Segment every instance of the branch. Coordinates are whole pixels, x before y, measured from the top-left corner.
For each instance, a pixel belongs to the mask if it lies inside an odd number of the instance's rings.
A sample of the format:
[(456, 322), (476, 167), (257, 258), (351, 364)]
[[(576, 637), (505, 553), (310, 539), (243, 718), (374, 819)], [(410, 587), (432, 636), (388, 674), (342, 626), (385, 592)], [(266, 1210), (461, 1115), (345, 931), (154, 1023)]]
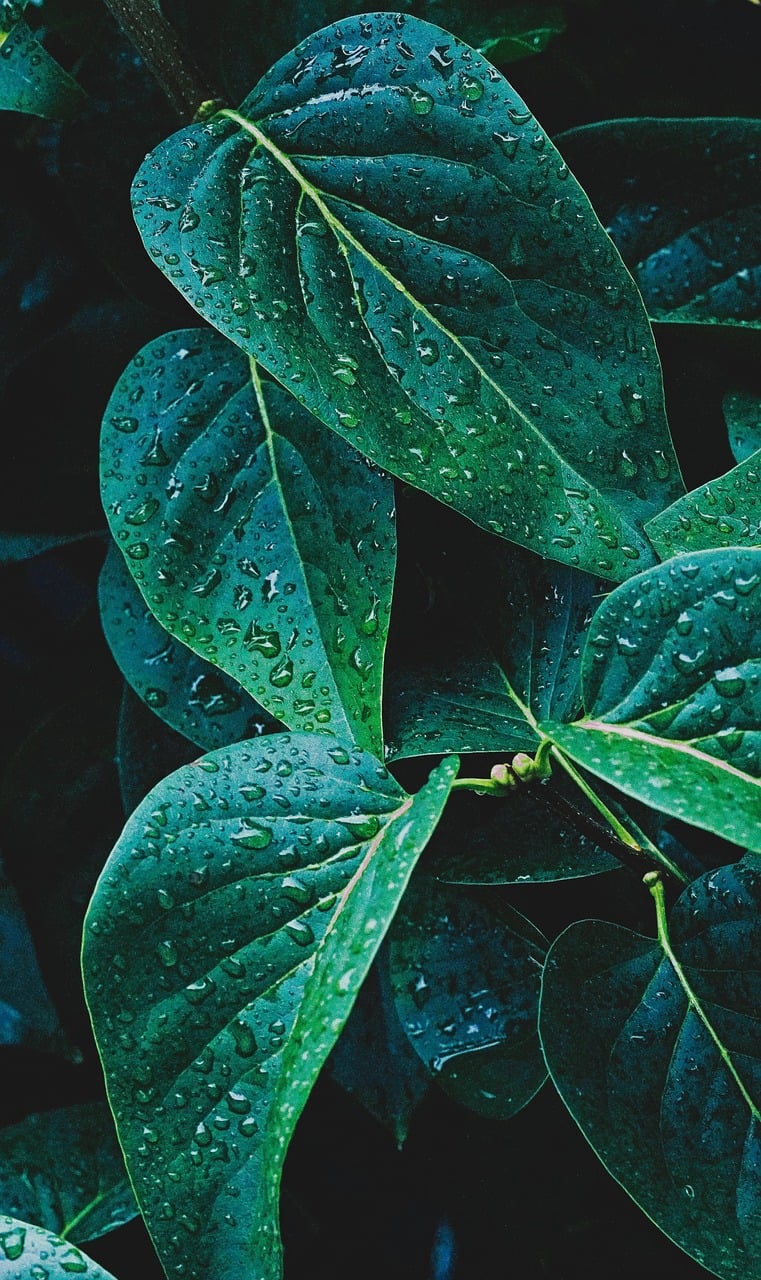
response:
[(162, 14), (157, 0), (105, 0), (106, 4), (166, 94), (173, 107), (184, 122), (191, 123), (209, 102), (222, 105), (214, 91), (206, 82), (203, 74), (189, 53), (182, 45), (175, 31)]

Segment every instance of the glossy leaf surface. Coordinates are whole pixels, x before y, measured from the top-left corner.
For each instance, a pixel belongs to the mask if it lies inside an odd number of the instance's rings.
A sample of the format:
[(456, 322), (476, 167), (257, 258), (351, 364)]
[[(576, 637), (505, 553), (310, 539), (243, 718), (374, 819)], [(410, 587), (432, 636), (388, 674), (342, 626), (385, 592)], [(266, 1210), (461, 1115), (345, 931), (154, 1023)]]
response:
[(138, 1212), (108, 1107), (105, 1103), (79, 1105), (32, 1115), (19, 1124), (0, 1130), (0, 1204), (5, 1213), (32, 1222), (63, 1238), (78, 1243), (94, 1239), (132, 1219)]
[(233, 677), (267, 711), (293, 728), (331, 731), (381, 750), (380, 701), (383, 659), (395, 564), (392, 482), (374, 471), (344, 442), (324, 429), (279, 387), (262, 384), (248, 359), (211, 330), (183, 330), (151, 342), (133, 361), (117, 384), (105, 414), (101, 447), (103, 499), (112, 531), (139, 588), (159, 621), (197, 654)]
[[(84, 94), (77, 83), (47, 52), (24, 21), (18, 21), (8, 32), (0, 31), (0, 109), (25, 113), (53, 120), (64, 119), (76, 113), (84, 101)], [(0, 21), (6, 21), (1, 14)]]
[(147, 158), (132, 187), (136, 220), (149, 253), (200, 313), (265, 366), (325, 422), (380, 465), (466, 514), (479, 525), (552, 557), (618, 579), (651, 560), (641, 523), (683, 491), (664, 418), (659, 364), (641, 300), (583, 193), (524, 103), (483, 57), (439, 28), (405, 15), (379, 14), (349, 19), (314, 35), (274, 66), (236, 112), (177, 133)]
[(619, 587), (606, 598), (592, 620), (583, 658), (582, 682), (587, 718), (571, 725), (545, 725), (548, 734), (570, 756), (599, 777), (656, 808), (721, 835), (735, 843), (761, 851), (761, 658), (758, 651), (761, 617), (761, 550), (733, 548), (678, 556)]
[(727, 425), (730, 446), (737, 463), (743, 462), (754, 453), (761, 448), (761, 396), (755, 392), (738, 390), (727, 393), (723, 400), (722, 405)]
[(41, 1228), (6, 1215), (0, 1215), (0, 1270), (3, 1280), (70, 1280), (72, 1273), (87, 1280), (114, 1280), (113, 1276), (85, 1255), (74, 1245)]
[(112, 546), (105, 561), (99, 580), (99, 600), (104, 633), (122, 674), (145, 704), (170, 726), (206, 750), (283, 728), (280, 724), (252, 699), (236, 681), (203, 659), (164, 630), (147, 607), (120, 553)]
[(469, 1108), (492, 1118), (508, 1118), (527, 1104), (547, 1078), (538, 1038), (537, 1019), (541, 971), (548, 942), (526, 918), (503, 906), (494, 910), (462, 889), (443, 888), (426, 876), (412, 883), (392, 927), (390, 938), (391, 971), (399, 1016), (414, 1049), (444, 1090)]
[(205, 1280), (212, 1268), (218, 1280), (235, 1280), (251, 1271), (263, 1279), (280, 1275), (277, 1201), (282, 1164), (291, 1133), (325, 1057), (333, 1047), (416, 862), (438, 820), (456, 770), (457, 760), (443, 763), (416, 797), (405, 794), (375, 758), (319, 735), (283, 733), (215, 753), (160, 782), (131, 818), (99, 882), (86, 922), (83, 958), (86, 990), (121, 1140), (144, 1216), (168, 1275), (182, 1265), (188, 1280)]
[(660, 557), (665, 560), (681, 552), (727, 546), (758, 547), (761, 543), (761, 453), (751, 455), (727, 473), (689, 493), (645, 525), (647, 534)]
[[(761, 1093), (761, 1039), (757, 1017), (761, 992), (758, 965), (761, 911), (761, 880), (757, 859), (749, 858), (735, 865), (722, 867), (690, 885), (671, 912), (670, 943), (695, 999), (689, 1000), (659, 942), (616, 925), (594, 920), (572, 924), (554, 943), (548, 955), (541, 1000), (540, 1031), (550, 1073), (569, 1110), (609, 1171), (663, 1231), (711, 1272), (727, 1280), (746, 1280), (761, 1267), (761, 1233), (757, 1206), (761, 1184), (759, 1140)], [(698, 1005), (714, 1035), (696, 1009)]]
[(761, 121), (750, 119), (640, 119), (613, 120), (573, 130), (561, 136), (560, 145), (636, 280), (652, 319), (673, 322), (761, 325), (761, 185), (756, 157), (761, 141)]

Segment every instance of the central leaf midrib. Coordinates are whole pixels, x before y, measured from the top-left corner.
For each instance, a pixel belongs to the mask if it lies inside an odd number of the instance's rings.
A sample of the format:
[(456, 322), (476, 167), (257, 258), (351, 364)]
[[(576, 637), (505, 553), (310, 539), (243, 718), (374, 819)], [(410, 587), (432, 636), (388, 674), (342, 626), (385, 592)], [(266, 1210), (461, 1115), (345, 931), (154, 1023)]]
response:
[(591, 719), (585, 719), (564, 727), (575, 729), (589, 730), (594, 733), (601, 732), (609, 732), (622, 739), (649, 745), (655, 744), (689, 756), (730, 774), (734, 777), (761, 790), (761, 779), (740, 770), (720, 758), (699, 750), (683, 740), (663, 738), (654, 734), (649, 734), (628, 725), (618, 725)]

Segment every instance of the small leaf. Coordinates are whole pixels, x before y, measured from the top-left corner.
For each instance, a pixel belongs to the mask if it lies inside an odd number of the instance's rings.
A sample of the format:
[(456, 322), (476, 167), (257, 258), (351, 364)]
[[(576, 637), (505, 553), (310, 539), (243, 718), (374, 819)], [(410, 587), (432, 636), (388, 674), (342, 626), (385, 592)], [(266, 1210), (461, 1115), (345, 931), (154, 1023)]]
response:
[(143, 1214), (168, 1274), (181, 1265), (188, 1280), (236, 1280), (252, 1272), (263, 1280), (280, 1275), (277, 1201), (282, 1164), (294, 1125), (325, 1059), (332, 1049), (418, 858), (439, 818), (458, 764), (445, 761), (416, 796), (406, 795), (378, 761), (356, 748), (316, 734), (282, 734), (240, 744), (203, 758), (161, 782), (132, 816), (99, 881), (87, 918), (83, 957), (86, 990), (119, 1134)]
[(738, 390), (727, 393), (723, 399), (722, 406), (727, 425), (730, 447), (737, 462), (741, 463), (761, 448), (761, 397), (757, 392)]
[(81, 1252), (76, 1246), (39, 1227), (5, 1215), (0, 1215), (0, 1272), (4, 1280), (70, 1280), (73, 1274), (86, 1280), (114, 1280), (113, 1276)]
[(262, 708), (230, 677), (198, 656), (185, 645), (166, 633), (148, 609), (120, 554), (112, 544), (104, 563), (99, 582), (99, 600), (104, 633), (119, 668), (134, 690), (150, 709), (174, 729), (207, 750), (262, 733), (281, 730), (282, 726)]
[(66, 1239), (79, 1243), (94, 1239), (131, 1220), (138, 1213), (108, 1107), (105, 1103), (79, 1105), (32, 1115), (19, 1124), (0, 1130), (0, 1204), (4, 1212), (31, 1222)]
[(313, 35), (275, 65), (236, 112), (178, 132), (146, 159), (133, 184), (133, 211), (149, 253), (196, 309), (286, 385), (307, 407), (374, 461), (497, 534), (567, 563), (618, 579), (652, 560), (641, 523), (683, 491), (664, 415), (658, 359), (641, 300), (579, 186), (523, 102), (488, 62), (443, 30), (404, 14), (375, 14), (348, 19)]
[(679, 556), (636, 577), (610, 594), (593, 617), (583, 657), (582, 684), (588, 718), (569, 725), (547, 724), (542, 728), (562, 750), (594, 774), (653, 807), (714, 832), (742, 846), (761, 851), (761, 658), (757, 652), (761, 623), (761, 549), (731, 548)]
[(733, 866), (722, 867), (690, 885), (673, 909), (669, 926), (670, 944), (692, 993), (690, 1000), (660, 942), (606, 922), (590, 920), (573, 924), (553, 943), (547, 958), (541, 998), (540, 1031), (549, 1072), (566, 1105), (606, 1167), (661, 1230), (709, 1271), (725, 1280), (747, 1280), (761, 1268), (759, 1125), (761, 1121), (761, 1037), (758, 1020), (761, 992), (758, 957), (761, 940), (761, 882), (758, 859), (748, 858)]
[(344, 442), (329, 434), (280, 387), (260, 384), (254, 364), (212, 330), (184, 330), (153, 341), (132, 361), (115, 388), (104, 417), (101, 451), (102, 496), (114, 537), (146, 602), (163, 626), (205, 660), (225, 671), (273, 716), (296, 728), (334, 732), (381, 751), (380, 701), (383, 660), (395, 564), (392, 481), (376, 473)]
[(610, 121), (574, 129), (560, 137), (563, 152), (586, 189), (594, 206), (634, 276), (652, 319), (661, 321), (761, 326), (761, 264), (757, 255), (761, 228), (761, 185), (756, 157), (761, 141), (761, 121), (741, 118), (667, 119), (642, 118)]
[(391, 972), (399, 1015), (412, 1046), (443, 1089), (469, 1108), (492, 1118), (509, 1118), (529, 1102), (547, 1078), (536, 1031), (540, 982), (547, 940), (528, 920), (510, 908), (488, 909), (484, 902), (460, 889), (444, 889), (426, 876), (413, 881), (391, 930), (390, 941)]
[(667, 559), (682, 551), (697, 551), (710, 548), (735, 546), (742, 547), (761, 547), (761, 448), (727, 473), (687, 494), (646, 524), (646, 532), (661, 559)]
[(8, 31), (0, 31), (0, 110), (18, 111), (53, 120), (61, 120), (75, 115), (83, 103), (84, 94), (77, 82), (49, 55), (24, 21), (19, 21)]
[(99, 536), (99, 530), (88, 533), (58, 535), (50, 534), (0, 533), (0, 567), (37, 557), (49, 550), (83, 540), (87, 538)]

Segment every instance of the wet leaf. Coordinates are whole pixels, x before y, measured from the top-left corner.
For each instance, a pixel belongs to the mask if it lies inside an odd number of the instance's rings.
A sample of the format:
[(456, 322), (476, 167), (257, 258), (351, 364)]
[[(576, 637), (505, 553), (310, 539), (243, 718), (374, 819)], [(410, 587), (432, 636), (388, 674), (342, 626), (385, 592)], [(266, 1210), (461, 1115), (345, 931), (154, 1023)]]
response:
[[(84, 94), (77, 82), (50, 56), (24, 21), (17, 21), (8, 32), (0, 29), (0, 109), (25, 113), (53, 120), (66, 119), (76, 114), (84, 102)], [(6, 20), (0, 14), (0, 21)]]
[(99, 599), (104, 633), (121, 672), (144, 703), (167, 724), (206, 750), (266, 732), (278, 731), (284, 727), (249, 697), (236, 681), (203, 659), (164, 630), (148, 609), (118, 550), (112, 546), (104, 563), (99, 582)]
[(761, 547), (761, 449), (725, 474), (689, 493), (646, 524), (646, 532), (661, 559), (667, 559), (681, 552), (728, 546)]
[(80, 1251), (76, 1246), (39, 1227), (5, 1215), (0, 1215), (0, 1270), (4, 1280), (70, 1280), (72, 1274), (84, 1277), (84, 1280), (114, 1280), (112, 1274), (106, 1271)]
[(757, 392), (742, 390), (728, 392), (724, 397), (722, 406), (727, 425), (730, 446), (737, 463), (744, 461), (761, 448), (761, 397)]
[(618, 579), (651, 561), (641, 522), (683, 492), (664, 416), (658, 359), (640, 298), (568, 168), (515, 92), (480, 55), (436, 27), (401, 14), (351, 18), (311, 37), (273, 67), (239, 110), (177, 133), (147, 158), (132, 187), (135, 217), (149, 253), (196, 309), (259, 361), (326, 423), (381, 466), (464, 513), (477, 524), (546, 555)]
[(283, 733), (211, 754), (160, 783), (132, 816), (101, 877), (87, 918), (83, 956), (86, 991), (108, 1082), (109, 1094), (136, 1194), (167, 1273), (182, 1265), (188, 1280), (236, 1280), (252, 1271), (262, 1279), (280, 1276), (277, 1202), (282, 1161), (294, 1126), (325, 1058), (335, 1042), (420, 854), (437, 822), (456, 771), (456, 759), (442, 764), (417, 796), (407, 795), (373, 757), (320, 735)]
[(91, 1103), (31, 1115), (19, 1124), (0, 1130), (0, 1204), (5, 1213), (21, 1218), (75, 1243), (91, 1240), (131, 1220), (138, 1212), (117, 1140), (112, 1118), (106, 1103)]
[(547, 960), (541, 998), (540, 1032), (550, 1074), (566, 1105), (606, 1167), (661, 1230), (712, 1273), (726, 1280), (746, 1280), (761, 1267), (761, 1237), (758, 1213), (760, 1155), (761, 1049), (758, 1018), (761, 885), (758, 860), (750, 857), (733, 866), (722, 867), (690, 885), (674, 907), (669, 924), (670, 943), (694, 998), (690, 1001), (659, 941), (602, 921), (588, 920), (572, 924), (552, 945)]
[(638, 576), (609, 595), (593, 617), (583, 657), (582, 686), (588, 717), (570, 725), (547, 724), (543, 727), (556, 744), (581, 765), (619, 789), (664, 812), (710, 830), (739, 845), (761, 851), (761, 657), (757, 654), (761, 625), (761, 549), (729, 548), (681, 555)]
[(156, 717), (152, 711), (138, 697), (129, 686), (125, 685), (121, 704), (117, 731), (116, 758), (123, 809), (128, 816), (157, 783), (169, 773), (197, 758), (198, 751), (196, 746)]
[(212, 330), (200, 329), (168, 334), (148, 345), (130, 364), (115, 388), (104, 417), (101, 451), (102, 496), (114, 537), (149, 608), (165, 628), (206, 661), (226, 672), (273, 716), (295, 728), (333, 732), (381, 750), (380, 702), (383, 660), (395, 565), (392, 481), (374, 471), (343, 441), (328, 433), (279, 386), (260, 383), (253, 363)]
[(463, 889), (443, 888), (427, 876), (414, 879), (391, 929), (390, 940), (391, 973), (399, 1016), (412, 1046), (445, 1092), (473, 1110), (493, 1118), (509, 1118), (529, 1102), (547, 1078), (536, 1029), (541, 972), (548, 942), (529, 920), (502, 904), (496, 911)]
[(761, 185), (756, 157), (761, 141), (761, 121), (741, 118), (665, 119), (642, 118), (609, 121), (572, 130), (560, 137), (560, 145), (635, 278), (652, 319), (671, 322), (761, 326), (761, 261), (758, 250), (761, 227)]

